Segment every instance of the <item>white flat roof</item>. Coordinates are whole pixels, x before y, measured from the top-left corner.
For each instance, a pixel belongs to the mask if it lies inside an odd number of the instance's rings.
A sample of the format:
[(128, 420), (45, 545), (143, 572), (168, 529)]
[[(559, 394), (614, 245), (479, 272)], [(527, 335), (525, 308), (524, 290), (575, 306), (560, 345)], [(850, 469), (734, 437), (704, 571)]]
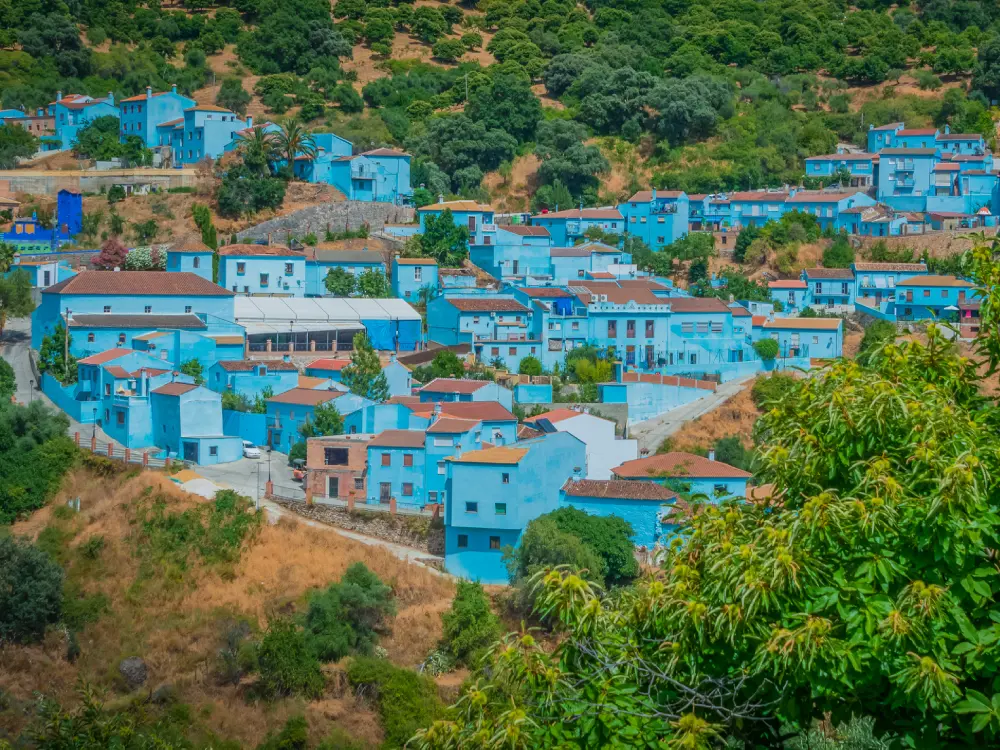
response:
[(234, 301), (235, 322), (245, 327), (248, 334), (295, 330), (325, 330), (333, 328), (362, 328), (362, 320), (421, 320), (420, 315), (403, 299), (293, 298), (237, 296)]

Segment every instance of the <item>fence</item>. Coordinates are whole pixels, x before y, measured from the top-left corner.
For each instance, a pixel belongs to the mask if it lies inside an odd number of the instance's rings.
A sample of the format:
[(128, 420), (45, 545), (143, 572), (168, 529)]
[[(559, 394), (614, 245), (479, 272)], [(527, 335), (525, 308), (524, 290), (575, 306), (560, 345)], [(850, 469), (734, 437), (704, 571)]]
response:
[(331, 497), (314, 493), (309, 490), (293, 486), (272, 484), (271, 494), (275, 499), (302, 502), (303, 498), (308, 504), (313, 504), (353, 511), (415, 516), (434, 518), (439, 516), (441, 512), (441, 506), (436, 504), (422, 505), (410, 503), (401, 503), (392, 497), (388, 503), (368, 503), (363, 500), (358, 503), (353, 495), (347, 498)]
[(78, 447), (90, 451), (94, 454), (121, 461), (127, 464), (137, 464), (144, 468), (157, 469), (163, 469), (169, 466), (170, 459), (163, 459), (155, 456), (161, 451), (137, 450), (131, 450), (113, 442), (99, 439), (95, 436), (88, 437), (84, 436), (78, 431), (71, 430), (69, 433)]

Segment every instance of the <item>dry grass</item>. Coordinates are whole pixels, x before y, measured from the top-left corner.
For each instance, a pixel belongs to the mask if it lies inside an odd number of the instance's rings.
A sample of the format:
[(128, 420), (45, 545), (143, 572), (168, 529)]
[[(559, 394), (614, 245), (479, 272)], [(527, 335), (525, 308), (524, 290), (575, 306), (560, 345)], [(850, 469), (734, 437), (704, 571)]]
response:
[(754, 423), (761, 414), (754, 403), (747, 388), (731, 398), (722, 405), (686, 425), (683, 430), (674, 436), (674, 450), (685, 451), (710, 448), (717, 439), (736, 435), (748, 447), (752, 445), (752, 432)]
[[(81, 514), (71, 522), (76, 533), (71, 547), (99, 534), (106, 540), (100, 558), (87, 573), (84, 593), (107, 595), (111, 610), (80, 632), (81, 657), (73, 664), (65, 660), (65, 638), (56, 632), (38, 646), (0, 649), (0, 690), (17, 705), (26, 705), (37, 690), (72, 706), (78, 676), (118, 694), (125, 692), (116, 671), (121, 658), (140, 654), (150, 670), (149, 689), (168, 682), (175, 687), (181, 700), (196, 709), (206, 729), (253, 747), (294, 713), (304, 713), (319, 737), (334, 726), (374, 745), (382, 740), (376, 715), (333, 686), (323, 698), (310, 704), (292, 698), (265, 707), (247, 704), (239, 687), (218, 685), (212, 673), (226, 623), (242, 617), (262, 629), (275, 614), (286, 614), (301, 605), (308, 590), (337, 581), (349, 565), (360, 560), (393, 587), (400, 610), (392, 635), (383, 642), (394, 662), (410, 668), (420, 662), (441, 638), (440, 613), (450, 605), (454, 590), (451, 581), (399, 560), (381, 548), (360, 544), (330, 531), (287, 520), (263, 527), (234, 566), (209, 568), (195, 563), (181, 580), (170, 580), (159, 574), (140, 579), (139, 562), (129, 537), (136, 523), (132, 505), (149, 489), (166, 499), (172, 513), (204, 502), (185, 493), (163, 475), (148, 473), (131, 478), (97, 481), (81, 471), (70, 475), (53, 507), (71, 497), (81, 498)], [(13, 528), (15, 534), (37, 537), (52, 516), (46, 508)], [(29, 718), (21, 711), (0, 711), (0, 730), (16, 734)]]

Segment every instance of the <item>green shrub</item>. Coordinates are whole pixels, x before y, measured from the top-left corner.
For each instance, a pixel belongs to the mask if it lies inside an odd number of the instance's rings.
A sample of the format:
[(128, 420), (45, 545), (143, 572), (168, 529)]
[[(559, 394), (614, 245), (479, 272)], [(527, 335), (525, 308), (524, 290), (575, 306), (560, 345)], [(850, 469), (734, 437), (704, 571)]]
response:
[(517, 583), (527, 580), (540, 569), (566, 565), (577, 571), (586, 571), (583, 576), (591, 580), (602, 581), (604, 563), (598, 554), (575, 535), (561, 530), (549, 513), (529, 522), (523, 533), (518, 547), (505, 549), (504, 558), (511, 581)]
[(780, 349), (778, 342), (775, 339), (767, 338), (759, 340), (753, 344), (754, 350), (762, 361), (772, 361), (778, 356)]
[(7, 536), (0, 538), (0, 644), (7, 642), (23, 643), (38, 640), (43, 636), (47, 626), (58, 621), (62, 613), (63, 595), (63, 571), (44, 551), (27, 541)]
[(278, 733), (269, 733), (266, 739), (257, 746), (257, 750), (308, 750), (308, 725), (304, 716), (298, 715), (289, 718)]
[(530, 355), (521, 359), (518, 370), (519, 374), (522, 374), (532, 376), (538, 376), (543, 374), (543, 367), (541, 361), (536, 357)]
[(479, 582), (459, 581), (450, 610), (442, 614), (443, 632), (442, 647), (454, 660), (457, 664), (474, 667), (482, 655), (501, 635), (502, 630), (499, 618), (492, 612), (489, 599)]
[(753, 384), (751, 391), (751, 397), (757, 407), (763, 410), (769, 409), (774, 405), (779, 403), (793, 390), (797, 387), (796, 379), (792, 376), (778, 373), (774, 373), (766, 377), (758, 377)]
[(252, 662), (259, 674), (259, 679), (253, 692), (266, 700), (293, 695), (301, 695), (314, 698), (321, 694), (324, 686), (324, 680), (320, 665), (303, 632), (288, 620), (279, 619), (272, 622), (253, 652)]
[(0, 359), (0, 401), (9, 401), (16, 391), (16, 380), (14, 371), (11, 365), (4, 359)]
[(866, 329), (858, 351), (857, 360), (860, 364), (867, 366), (871, 364), (873, 359), (884, 346), (894, 341), (897, 334), (896, 326), (888, 321), (879, 320), (874, 322)]
[(362, 563), (356, 562), (348, 568), (340, 582), (332, 584), (325, 590), (311, 594), (305, 621), (305, 629), (308, 642), (319, 660), (325, 662), (336, 661), (351, 653), (371, 654), (377, 642), (378, 635), (384, 631), (387, 623), (396, 613), (392, 590)]
[(348, 680), (356, 692), (373, 700), (377, 707), (385, 737), (385, 748), (401, 748), (413, 735), (417, 729), (428, 726), (440, 715), (442, 709), (434, 682), (428, 678), (395, 666), (386, 660), (367, 657), (362, 657), (352, 661), (348, 668)]

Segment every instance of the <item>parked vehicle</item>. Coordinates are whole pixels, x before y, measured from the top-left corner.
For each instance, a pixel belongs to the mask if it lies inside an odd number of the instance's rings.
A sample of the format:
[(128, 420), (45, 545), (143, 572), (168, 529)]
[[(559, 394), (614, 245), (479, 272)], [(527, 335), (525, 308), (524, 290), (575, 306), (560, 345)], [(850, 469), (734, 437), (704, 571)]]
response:
[(242, 445), (243, 456), (246, 458), (252, 458), (259, 459), (261, 456), (260, 450), (256, 445), (249, 441), (243, 440)]

